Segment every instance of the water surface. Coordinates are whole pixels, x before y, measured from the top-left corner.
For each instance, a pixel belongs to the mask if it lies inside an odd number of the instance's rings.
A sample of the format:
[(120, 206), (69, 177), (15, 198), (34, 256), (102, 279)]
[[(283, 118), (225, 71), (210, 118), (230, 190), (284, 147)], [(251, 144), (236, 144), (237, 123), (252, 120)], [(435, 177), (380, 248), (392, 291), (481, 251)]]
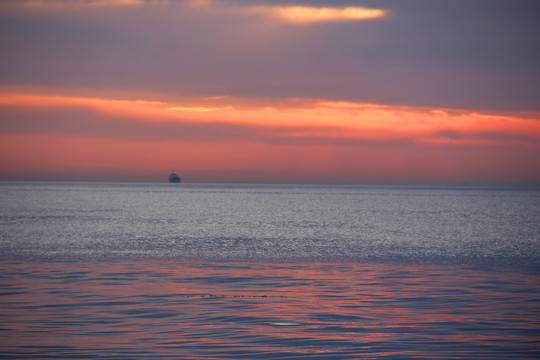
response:
[(249, 185), (57, 183), (1, 183), (0, 194), (0, 357), (14, 359), (32, 358), (169, 359), (447, 359), (535, 359), (540, 357), (540, 220), (540, 194), (539, 189), (439, 187)]

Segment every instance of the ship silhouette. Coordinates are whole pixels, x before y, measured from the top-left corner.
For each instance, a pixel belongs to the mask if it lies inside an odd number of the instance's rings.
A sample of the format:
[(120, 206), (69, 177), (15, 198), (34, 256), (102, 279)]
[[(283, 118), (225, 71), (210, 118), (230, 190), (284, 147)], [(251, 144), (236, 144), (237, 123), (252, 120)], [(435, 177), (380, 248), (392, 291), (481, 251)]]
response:
[(171, 174), (169, 175), (168, 180), (169, 183), (179, 183), (181, 182), (181, 178), (176, 174), (174, 170), (173, 170)]

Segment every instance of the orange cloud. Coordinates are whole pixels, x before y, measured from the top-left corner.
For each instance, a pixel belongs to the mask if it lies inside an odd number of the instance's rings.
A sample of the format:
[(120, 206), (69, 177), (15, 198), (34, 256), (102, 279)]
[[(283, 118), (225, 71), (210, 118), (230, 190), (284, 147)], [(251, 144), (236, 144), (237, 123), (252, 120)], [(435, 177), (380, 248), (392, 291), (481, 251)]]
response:
[(380, 9), (369, 9), (361, 7), (346, 7), (342, 8), (326, 7), (289, 6), (284, 7), (274, 7), (266, 8), (266, 10), (273, 14), (290, 22), (298, 24), (305, 24), (321, 22), (344, 21), (354, 21), (374, 19), (383, 17), (388, 13), (384, 10)]
[(278, 181), (283, 180), (318, 181), (437, 180), (459, 180), (504, 179), (510, 181), (540, 179), (540, 117), (524, 118), (473, 112), (310, 99), (282, 99), (274, 102), (230, 97), (187, 99), (175, 101), (154, 101), (131, 99), (117, 99), (5, 92), (0, 94), (0, 175), (35, 174), (76, 174), (87, 176), (98, 174), (119, 178), (133, 176), (148, 179), (148, 174), (160, 174), (173, 168), (180, 169), (192, 179)]
[(257, 133), (259, 139), (281, 137), (287, 138), (326, 139), (357, 141), (361, 140), (378, 141), (402, 140), (433, 144), (486, 144), (499, 145), (511, 143), (535, 147), (540, 146), (540, 123), (539, 119), (483, 114), (475, 112), (382, 105), (309, 99), (260, 104), (249, 99), (227, 98), (208, 99), (204, 98), (175, 103), (158, 101), (106, 99), (99, 98), (19, 93), (0, 93), (0, 107), (24, 110), (37, 110), (80, 109), (100, 113), (112, 119), (120, 118), (143, 123), (180, 124), (236, 127), (236, 132)]

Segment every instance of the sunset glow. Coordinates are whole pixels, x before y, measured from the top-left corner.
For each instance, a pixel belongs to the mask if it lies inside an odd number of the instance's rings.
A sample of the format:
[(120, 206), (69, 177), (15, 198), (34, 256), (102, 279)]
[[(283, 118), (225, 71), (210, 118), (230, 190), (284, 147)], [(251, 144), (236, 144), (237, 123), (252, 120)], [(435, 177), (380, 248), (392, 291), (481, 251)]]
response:
[[(251, 2), (222, 0), (151, 1), (137, 0), (53, 1), (27, 0), (1, 2), (0, 13), (4, 41), (0, 47), (0, 179), (72, 178), (83, 177), (156, 180), (174, 168), (187, 180), (200, 181), (422, 182), (540, 182), (540, 108), (536, 42), (518, 27), (529, 18), (517, 15), (488, 19), (481, 6), (457, 10), (445, 4), (434, 5), (427, 18), (419, 7), (412, 12), (404, 2), (386, 2), (379, 8), (358, 6), (353, 2), (300, 2), (286, 4), (264, 1)], [(476, 24), (490, 32), (465, 32), (457, 23)], [(501, 11), (491, 15), (509, 13), (501, 3)], [(521, 39), (519, 45), (505, 39)], [(511, 60), (499, 54), (512, 54)]]
[[(312, 99), (276, 102), (275, 106), (250, 103), (250, 99), (207, 100), (201, 98), (199, 102), (183, 103), (121, 99), (109, 99), (16, 93), (5, 93), (0, 96), (0, 111), (11, 116), (11, 121), (2, 124), (2, 167), (7, 173), (22, 174), (35, 172), (66, 174), (71, 170), (77, 173), (109, 173), (111, 177), (133, 172), (142, 178), (175, 166), (187, 169), (198, 178), (221, 175), (224, 179), (250, 178), (256, 180), (285, 178), (290, 180), (312, 178), (328, 181), (346, 181), (355, 176), (368, 180), (390, 180), (393, 173), (411, 181), (420, 175), (436, 180), (449, 176), (449, 169), (456, 170), (457, 162), (466, 161), (460, 153), (469, 152), (491, 166), (519, 166), (500, 158), (500, 150), (509, 153), (531, 151), (536, 154), (540, 151), (540, 123), (534, 119), (483, 114), (472, 112), (332, 101)], [(486, 171), (485, 166), (474, 169), (463, 163), (472, 179), (482, 178), (479, 170)], [(497, 156), (495, 165), (489, 157)], [(527, 170), (534, 173), (539, 170), (534, 168)]]
[(344, 20), (346, 21), (371, 19), (383, 17), (385, 15), (385, 11), (378, 9), (369, 9), (358, 7), (334, 8), (320, 8), (296, 6), (292, 6), (288, 7), (277, 7), (275, 11), (277, 15), (291, 22), (303, 24), (315, 22), (337, 21)]
[[(513, 144), (523, 147), (540, 148), (540, 122), (533, 118), (484, 114), (475, 112), (382, 105), (307, 99), (294, 101), (294, 106), (281, 107), (278, 101), (275, 106), (253, 104), (249, 106), (249, 99), (231, 99), (227, 106), (221, 101), (213, 107), (208, 99), (201, 99), (199, 104), (176, 104), (158, 101), (106, 99), (52, 95), (5, 93), (0, 95), (0, 109), (10, 109), (23, 113), (31, 110), (42, 113), (76, 109), (88, 114), (99, 124), (105, 117), (109, 123), (121, 121), (127, 126), (131, 123), (164, 123), (199, 125), (209, 124), (208, 134), (213, 133), (212, 126), (219, 124), (226, 124), (245, 130), (245, 135), (257, 133), (260, 139), (270, 139), (275, 137), (292, 138), (302, 137), (315, 139), (325, 138), (378, 141), (399, 139), (417, 142), (494, 145)], [(43, 123), (39, 116), (28, 122), (29, 130), (31, 123)], [(78, 119), (73, 119), (69, 121), (76, 130)], [(55, 125), (55, 120), (47, 119), (49, 125)], [(24, 122), (18, 120), (18, 126), (22, 127)]]

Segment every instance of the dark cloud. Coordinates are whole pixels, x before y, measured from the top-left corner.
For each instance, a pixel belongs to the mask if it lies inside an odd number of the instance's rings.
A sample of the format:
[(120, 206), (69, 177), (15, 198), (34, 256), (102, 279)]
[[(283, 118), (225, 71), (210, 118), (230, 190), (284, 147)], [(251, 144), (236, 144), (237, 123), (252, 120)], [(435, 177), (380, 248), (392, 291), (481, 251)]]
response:
[(539, 6), (536, 0), (451, 0), (447, 1), (419, 0), (373, 0), (369, 1), (298, 1), (294, 3), (315, 6), (358, 6), (387, 9), (391, 15), (381, 19), (362, 22), (336, 22), (301, 26), (279, 22), (256, 13), (242, 12), (242, 6), (290, 4), (290, 1), (220, 1), (214, 11), (188, 6), (189, 2), (172, 2), (168, 5), (81, 9), (57, 11), (0, 12), (0, 84), (123, 90), (172, 94), (256, 96), (261, 97), (307, 97), (407, 105), (498, 110), (540, 110), (540, 69)]

